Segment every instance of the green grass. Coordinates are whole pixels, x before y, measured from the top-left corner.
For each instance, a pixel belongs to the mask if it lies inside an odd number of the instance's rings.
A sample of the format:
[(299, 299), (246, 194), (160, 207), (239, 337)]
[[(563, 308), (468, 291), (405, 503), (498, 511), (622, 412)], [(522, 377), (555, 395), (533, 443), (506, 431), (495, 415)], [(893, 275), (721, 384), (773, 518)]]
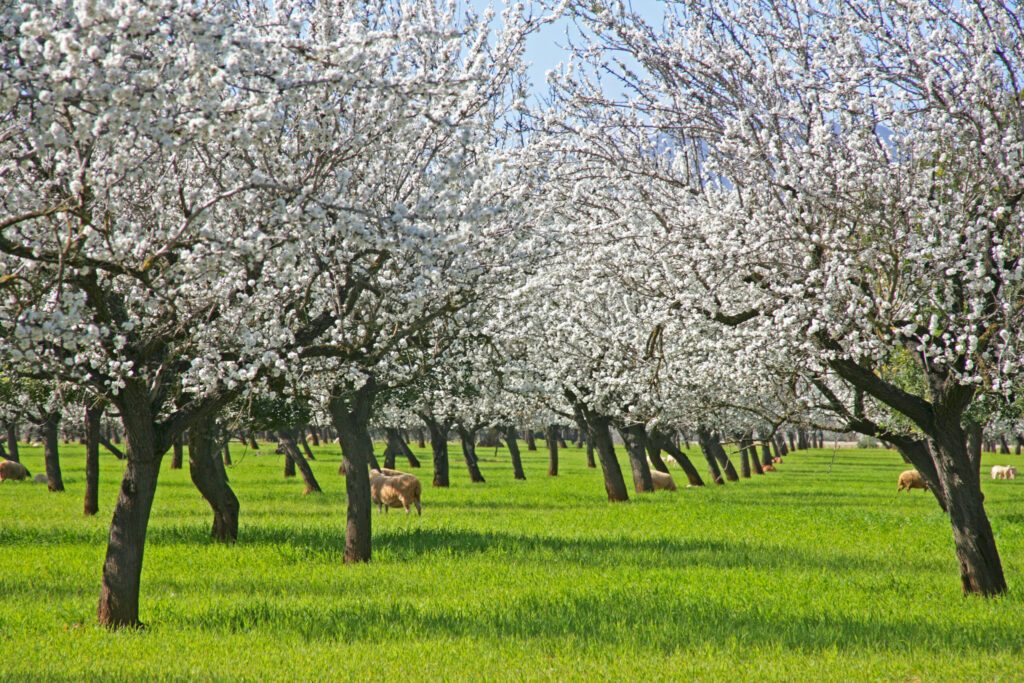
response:
[[(985, 480), (983, 487), (1012, 593), (998, 600), (962, 598), (949, 525), (930, 495), (919, 490), (893, 497), (902, 463), (892, 452), (856, 450), (820, 451), (793, 454), (776, 472), (735, 484), (636, 497), (626, 505), (606, 503), (599, 471), (585, 469), (580, 451), (562, 452), (562, 476), (548, 478), (543, 453), (524, 453), (528, 481), (514, 482), (506, 454), (481, 448), (486, 485), (470, 485), (457, 448), (452, 446), (452, 489), (430, 488), (429, 455), (423, 452), (424, 516), (374, 513), (374, 561), (367, 566), (343, 567), (344, 489), (337, 447), (320, 448), (313, 466), (326, 494), (304, 497), (300, 480), (283, 480), (281, 456), (236, 453), (230, 476), (242, 506), (240, 542), (232, 548), (210, 543), (210, 514), (184, 471), (170, 471), (166, 460), (151, 520), (143, 577), (142, 614), (147, 630), (110, 633), (94, 626), (101, 565), (121, 464), (103, 455), (100, 516), (82, 518), (83, 456), (80, 446), (63, 447), (66, 494), (47, 493), (46, 486), (7, 482), (0, 486), (0, 633), (8, 646), (0, 662), (0, 680), (565, 680), (1024, 680), (1024, 482)], [(43, 471), (41, 449), (24, 448), (23, 459), (33, 473)], [(986, 455), (983, 469), (1022, 458)]]

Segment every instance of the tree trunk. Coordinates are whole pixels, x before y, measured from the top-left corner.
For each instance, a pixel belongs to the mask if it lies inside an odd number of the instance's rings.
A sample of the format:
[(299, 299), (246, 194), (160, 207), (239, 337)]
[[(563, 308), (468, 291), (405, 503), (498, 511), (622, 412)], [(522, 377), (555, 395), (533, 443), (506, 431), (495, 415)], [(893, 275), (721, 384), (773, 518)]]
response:
[(279, 440), (279, 447), (281, 451), (285, 456), (284, 469), (284, 477), (287, 478), (296, 477), (297, 471), (295, 464), (296, 460), (292, 455), (289, 449)]
[(661, 446), (663, 450), (673, 457), (684, 471), (688, 479), (689, 485), (695, 487), (704, 486), (704, 482), (690, 460), (678, 447), (670, 438), (658, 432), (652, 433), (651, 438), (656, 440)]
[(1006, 438), (1005, 434), (998, 434), (998, 441), (1000, 446), (999, 453), (1006, 455), (1010, 454), (1010, 450), (1008, 442)]
[(797, 447), (794, 439), (794, 435), (792, 431), (788, 431), (786, 434), (788, 441), (789, 451), (796, 451)]
[(748, 433), (741, 442), (741, 448), (745, 448), (749, 456), (754, 474), (763, 475), (764, 471), (760, 462), (756, 446), (754, 442), (752, 433)]
[(578, 438), (581, 442), (585, 442), (586, 450), (586, 464), (588, 468), (596, 468), (596, 464), (594, 456), (594, 447), (592, 441), (588, 438), (586, 422), (581, 416), (577, 414), (575, 420), (577, 426)]
[(524, 436), (527, 446), (527, 451), (537, 451), (534, 434), (532, 427), (528, 427), (524, 432)]
[(647, 457), (653, 465), (656, 470), (665, 473), (669, 473), (669, 470), (661, 455), (662, 449), (659, 440), (655, 438), (651, 435), (647, 435), (646, 443)]
[(7, 451), (7, 458), (15, 462), (20, 462), (17, 434), (17, 425), (12, 422), (5, 424)]
[(777, 447), (780, 452), (780, 457), (788, 456), (789, 452), (785, 437), (781, 434), (776, 434), (775, 441)]
[(59, 436), (58, 431), (61, 416), (59, 412), (47, 412), (44, 416), (42, 427), (43, 432), (45, 465), (48, 482), (48, 487), (51, 492), (63, 492), (64, 490), (58, 450)]
[(773, 463), (771, 449), (769, 445), (769, 441), (766, 437), (761, 440), (761, 465), (770, 465)]
[(422, 428), (420, 428), (416, 430), (417, 434), (418, 447), (422, 449), (426, 447), (425, 438), (424, 433)]
[(716, 452), (712, 442), (712, 436), (704, 427), (698, 427), (696, 431), (696, 436), (700, 449), (706, 460), (712, 480), (717, 484), (724, 485), (725, 481), (722, 476), (720, 469), (716, 461)]
[(989, 520), (985, 511), (980, 486), (979, 461), (967, 451), (965, 435), (957, 422), (946, 418), (939, 412), (936, 419), (936, 428), (933, 439), (937, 447), (933, 453), (940, 482), (947, 501), (964, 593), (991, 596), (1005, 593), (1007, 588), (1000, 559)]
[(240, 509), (239, 502), (228, 482), (224, 460), (217, 442), (218, 432), (214, 415), (195, 422), (189, 430), (189, 462), (191, 479), (200, 493), (210, 506), (214, 516), (211, 533), (213, 539), (222, 543), (233, 543), (237, 541)]
[(1022, 450), (1022, 446), (1024, 446), (1024, 435), (1018, 434), (1016, 437), (1016, 443), (1014, 451), (1014, 455), (1021, 455)]
[(316, 459), (305, 436), (306, 428), (297, 428), (295, 432), (297, 444), (301, 446), (303, 454), (304, 454), (306, 459), (310, 461), (315, 461)]
[(396, 466), (397, 448), (394, 444), (391, 434), (391, 429), (386, 430), (387, 436), (387, 442), (383, 453), (384, 467), (390, 469), (395, 469)]
[(620, 424), (617, 427), (623, 439), (631, 465), (635, 490), (638, 493), (653, 492), (654, 488), (649, 466), (647, 461), (646, 444), (646, 435), (643, 425), (634, 424), (627, 427)]
[(559, 447), (557, 429), (556, 425), (547, 425), (545, 432), (545, 438), (547, 447), (549, 454), (549, 459), (548, 476), (558, 476), (559, 457)]
[(138, 380), (131, 380), (119, 396), (118, 406), (128, 439), (127, 464), (112, 518), (102, 577), (102, 587), (97, 613), (99, 625), (114, 628), (140, 626), (139, 615), (140, 582), (147, 528), (158, 478), (162, 453), (157, 450), (155, 426), (149, 411), (145, 388), (135, 386)]
[(171, 470), (181, 469), (183, 465), (183, 439), (180, 437), (174, 439), (172, 446), (172, 458), (170, 466)]
[(126, 455), (107, 438), (101, 435), (98, 442), (119, 460), (126, 460)]
[(567, 444), (564, 438), (561, 427), (553, 425), (554, 432), (557, 444), (563, 450), (568, 448)]
[(740, 474), (741, 478), (751, 478), (751, 468), (749, 458), (749, 453), (746, 447), (745, 441), (742, 441), (739, 446), (739, 455), (741, 463)]
[(312, 445), (318, 447), (321, 445), (320, 440), (317, 429), (313, 427), (307, 427), (310, 437), (312, 441)]
[(972, 420), (964, 420), (964, 429), (966, 433), (966, 441), (968, 454), (972, 462), (978, 463), (979, 468), (982, 455), (983, 445), (983, 430), (982, 425)]
[(514, 427), (509, 426), (504, 428), (503, 432), (509, 452), (511, 457), (514, 475), (514, 479), (519, 480), (524, 480), (526, 479), (522, 464), (520, 451), (517, 440), (516, 431)]
[(463, 453), (471, 483), (485, 483), (485, 480), (478, 467), (478, 459), (475, 451), (475, 447), (477, 432), (475, 429), (467, 428), (460, 424), (458, 428)]
[(296, 440), (298, 430), (287, 428), (277, 431), (278, 438), (286, 457), (286, 477), (287, 475), (287, 461), (292, 463), (291, 476), (295, 476), (296, 469), (301, 473), (305, 486), (303, 494), (323, 493), (308, 463), (299, 450)]
[(349, 563), (370, 562), (372, 549), (371, 500), (368, 468), (373, 457), (373, 446), (369, 431), (369, 423), (377, 390), (375, 379), (371, 378), (346, 401), (338, 397), (332, 398), (328, 405), (334, 427), (338, 432), (345, 466), (347, 471), (346, 490), (348, 501), (346, 517), (346, 540), (344, 562)]
[(223, 455), (222, 459), (224, 466), (232, 466), (232, 459), (230, 449), (230, 439), (228, 438), (223, 445), (222, 451)]
[(891, 439), (894, 446), (906, 462), (912, 464), (922, 477), (943, 511), (948, 513), (948, 505), (932, 452), (925, 440), (896, 437)]
[(441, 422), (428, 415), (419, 415), (427, 426), (430, 437), (434, 468), (434, 472), (432, 486), (437, 487), (450, 487), (449, 470), (448, 435), (452, 424), (447, 421)]
[(85, 477), (86, 481), (83, 510), (85, 516), (95, 515), (98, 511), (99, 453), (99, 442), (100, 424), (104, 411), (102, 405), (98, 406), (87, 401), (85, 408), (85, 418), (84, 427), (86, 446)]
[(401, 454), (405, 456), (408, 462), (410, 468), (421, 468), (421, 463), (420, 462), (409, 446), (404, 436), (396, 428), (395, 432), (398, 437), (398, 446)]
[(610, 432), (610, 420), (605, 417), (584, 409), (582, 413), (588, 427), (588, 440), (593, 443), (601, 465), (607, 495), (610, 502), (621, 502), (628, 501), (628, 494), (620, 466), (614, 451), (614, 445)]

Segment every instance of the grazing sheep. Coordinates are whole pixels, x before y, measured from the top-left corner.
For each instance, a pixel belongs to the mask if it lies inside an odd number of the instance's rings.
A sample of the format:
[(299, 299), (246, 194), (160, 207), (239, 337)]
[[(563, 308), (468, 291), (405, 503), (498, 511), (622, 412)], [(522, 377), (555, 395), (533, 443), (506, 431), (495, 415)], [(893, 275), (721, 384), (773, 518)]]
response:
[(390, 507), (403, 507), (408, 515), (410, 511), (410, 504), (414, 504), (417, 510), (417, 514), (421, 516), (421, 484), (418, 478), (413, 475), (400, 472), (396, 470), (382, 470), (373, 469), (370, 473), (371, 500), (378, 505), (378, 509), (386, 511)]
[(928, 490), (928, 485), (923, 479), (920, 473), (916, 470), (907, 470), (899, 474), (897, 494), (903, 490), (919, 489)]
[(666, 473), (655, 470), (650, 471), (654, 490), (659, 490), (676, 491), (677, 487), (671, 475)]
[(991, 479), (1015, 479), (1016, 473), (1016, 468), (1011, 466), (1006, 466), (994, 465), (991, 470)]
[(778, 456), (774, 456), (772, 459), (772, 462), (778, 464), (783, 462), (782, 458)]
[(7, 480), (23, 480), (30, 476), (29, 472), (23, 464), (9, 460), (2, 460), (0, 463), (0, 481)]
[(762, 469), (763, 472), (767, 472), (776, 471), (776, 469), (773, 465), (769, 464), (763, 466)]
[(46, 474), (42, 473), (38, 473), (40, 474), (35, 475), (33, 479), (34, 483), (44, 484), (48, 484), (49, 480)]

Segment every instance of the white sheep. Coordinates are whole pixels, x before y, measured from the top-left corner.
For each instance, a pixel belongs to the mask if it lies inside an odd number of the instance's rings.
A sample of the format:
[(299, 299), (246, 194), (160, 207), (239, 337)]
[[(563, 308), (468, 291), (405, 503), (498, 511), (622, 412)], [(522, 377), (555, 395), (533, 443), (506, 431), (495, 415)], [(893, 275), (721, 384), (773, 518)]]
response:
[(994, 465), (991, 470), (991, 479), (1015, 479), (1016, 475), (1016, 468), (1011, 466)]
[(403, 507), (408, 515), (410, 511), (410, 504), (416, 505), (417, 515), (421, 515), (421, 495), (422, 487), (418, 478), (413, 475), (389, 469), (381, 470), (371, 469), (370, 476), (371, 500), (378, 505), (378, 509), (384, 511), (392, 507)]
[(661, 490), (676, 491), (677, 487), (671, 475), (657, 470), (650, 470), (654, 490)]

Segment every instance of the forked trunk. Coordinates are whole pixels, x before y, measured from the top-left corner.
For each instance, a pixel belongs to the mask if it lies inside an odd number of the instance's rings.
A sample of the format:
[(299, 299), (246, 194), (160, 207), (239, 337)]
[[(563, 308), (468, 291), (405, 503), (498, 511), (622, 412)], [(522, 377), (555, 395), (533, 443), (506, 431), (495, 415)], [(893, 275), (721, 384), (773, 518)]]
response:
[(59, 424), (61, 416), (59, 412), (47, 412), (44, 416), (42, 427), (44, 443), (44, 451), (45, 465), (49, 491), (54, 492), (63, 492), (64, 488), (59, 457)]
[(548, 476), (558, 476), (559, 462), (559, 443), (556, 425), (548, 425), (545, 431), (545, 436), (546, 444), (549, 454), (549, 459)]
[(459, 425), (458, 430), (465, 462), (471, 483), (485, 483), (485, 479), (479, 469), (475, 448), (477, 431), (463, 426)]
[(635, 424), (628, 426), (619, 425), (618, 429), (624, 441), (632, 471), (635, 491), (638, 493), (653, 492), (654, 488), (649, 465), (647, 461), (646, 444), (646, 435), (643, 425)]
[(584, 414), (588, 428), (588, 440), (593, 443), (601, 465), (608, 500), (612, 502), (621, 502), (628, 501), (628, 494), (621, 469), (615, 453), (610, 431), (610, 419), (596, 414), (584, 411)]
[(229, 484), (222, 456), (218, 444), (216, 424), (214, 417), (210, 416), (196, 422), (189, 430), (189, 463), (191, 480), (212, 509), (213, 517), (211, 537), (220, 543), (232, 543), (237, 542), (240, 506), (239, 502)]
[(328, 403), (333, 425), (338, 433), (347, 474), (346, 481), (347, 504), (346, 519), (346, 537), (344, 562), (349, 563), (370, 562), (372, 549), (371, 502), (369, 476), (370, 461), (373, 456), (373, 446), (369, 430), (369, 423), (377, 389), (375, 381), (371, 376), (364, 385), (346, 400), (339, 397), (332, 398)]
[(526, 479), (522, 464), (520, 450), (518, 446), (517, 436), (515, 428), (511, 427), (504, 427), (503, 432), (510, 455), (512, 463), (515, 480), (524, 480)]
[(100, 424), (104, 410), (102, 406), (98, 406), (87, 401), (85, 408), (85, 418), (84, 427), (86, 451), (85, 472), (86, 481), (83, 510), (85, 516), (95, 515), (98, 511), (99, 450), (99, 444)]

